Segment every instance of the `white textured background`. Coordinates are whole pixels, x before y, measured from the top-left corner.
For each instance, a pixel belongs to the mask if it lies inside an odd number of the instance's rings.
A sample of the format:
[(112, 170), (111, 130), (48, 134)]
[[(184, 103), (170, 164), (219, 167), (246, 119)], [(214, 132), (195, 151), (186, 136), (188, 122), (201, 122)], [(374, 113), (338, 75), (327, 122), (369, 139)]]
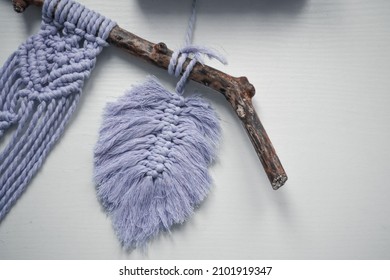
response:
[[(235, 115), (221, 95), (191, 83), (188, 89), (201, 90), (214, 105), (222, 120), (223, 134), (219, 160), (212, 169), (215, 185), (209, 197), (186, 224), (175, 229), (171, 236), (163, 236), (152, 242), (146, 255), (136, 250), (129, 255), (122, 251), (111, 227), (96, 198), (92, 177), (93, 148), (95, 144), (105, 103), (119, 97), (131, 84), (141, 81), (149, 74), (157, 75), (169, 88), (176, 81), (165, 72), (111, 47), (104, 50), (91, 77), (85, 86), (83, 99), (66, 132), (24, 194), (0, 225), (0, 259), (121, 259), (125, 258), (176, 259), (375, 259), (390, 258), (390, 147), (390, 0), (200, 0), (195, 42), (220, 49), (229, 59), (229, 66), (210, 64), (235, 76), (246, 75), (257, 89), (254, 104), (289, 176), (289, 182), (280, 191), (273, 191), (246, 135)], [(189, 14), (190, 0), (122, 0), (110, 1), (79, 0), (85, 5), (115, 20), (123, 27), (154, 42), (164, 41), (172, 49), (181, 46)], [(24, 15), (14, 14), (9, 0), (0, 0), (0, 64), (28, 37), (39, 29), (40, 10), (31, 6)]]

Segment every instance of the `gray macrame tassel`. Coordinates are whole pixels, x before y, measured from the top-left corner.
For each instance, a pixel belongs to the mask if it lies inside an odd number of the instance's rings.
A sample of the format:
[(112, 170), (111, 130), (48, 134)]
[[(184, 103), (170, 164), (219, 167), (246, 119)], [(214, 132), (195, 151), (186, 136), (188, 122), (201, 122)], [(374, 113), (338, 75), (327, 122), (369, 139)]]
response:
[(120, 240), (125, 248), (130, 249), (144, 245), (161, 230), (168, 230), (172, 225), (183, 223), (208, 194), (211, 182), (207, 169), (215, 157), (215, 151), (220, 135), (220, 129), (218, 120), (210, 105), (198, 97), (185, 98), (175, 93), (169, 92), (154, 79), (150, 79), (141, 85), (135, 86), (116, 102), (109, 104), (105, 110), (104, 118), (95, 152), (95, 181), (98, 186), (97, 193), (101, 203), (112, 219), (114, 227)]

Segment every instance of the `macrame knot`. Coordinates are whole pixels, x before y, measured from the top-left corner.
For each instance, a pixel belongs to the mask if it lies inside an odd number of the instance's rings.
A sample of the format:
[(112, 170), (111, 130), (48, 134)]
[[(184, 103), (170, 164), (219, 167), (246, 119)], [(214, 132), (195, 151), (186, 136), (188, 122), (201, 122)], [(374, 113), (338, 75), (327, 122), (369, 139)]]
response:
[[(183, 94), (185, 85), (188, 78), (190, 74), (197, 62), (204, 64), (203, 57), (204, 55), (210, 59), (216, 59), (222, 63), (227, 64), (226, 58), (217, 51), (207, 47), (192, 45), (188, 45), (175, 51), (172, 55), (168, 69), (169, 74), (173, 75), (177, 77), (181, 74), (183, 75), (176, 86), (176, 93)], [(186, 67), (183, 73), (183, 68), (186, 64), (187, 58), (191, 58)]]
[[(95, 46), (104, 47), (108, 45), (105, 39), (108, 37), (109, 33), (116, 24), (116, 23), (76, 2), (68, 0), (59, 0), (53, 1), (43, 7), (43, 18), (44, 22), (52, 26), (47, 30), (54, 35), (61, 29), (64, 36), (69, 34), (74, 35), (85, 40), (84, 45), (85, 47), (87, 43), (93, 43)], [(67, 43), (73, 43), (78, 41), (74, 36), (66, 39)]]
[(89, 77), (91, 71), (95, 65), (96, 57), (101, 51), (103, 46), (107, 45), (106, 39), (109, 33), (116, 23), (95, 12), (88, 9), (79, 3), (68, 0), (53, 0), (48, 2), (43, 7), (43, 20), (44, 24), (40, 33), (29, 39), (20, 51), (20, 63), (21, 67), (20, 74), (26, 87), (16, 94), (20, 97), (25, 97), (29, 100), (33, 100), (39, 102), (49, 102), (54, 99), (68, 98), (72, 95), (76, 95), (80, 93), (82, 87), (85, 79)]
[(0, 137), (3, 135), (4, 131), (12, 125), (16, 123), (18, 119), (18, 117), (15, 113), (7, 111), (0, 111)]
[[(216, 59), (222, 63), (227, 64), (226, 58), (217, 51), (207, 47), (192, 45), (193, 33), (194, 33), (196, 18), (196, 4), (197, 0), (192, 0), (192, 12), (188, 23), (187, 30), (185, 38), (184, 47), (181, 48), (175, 51), (172, 55), (168, 69), (169, 74), (174, 75), (177, 77), (182, 74), (181, 78), (178, 82), (176, 86), (176, 92), (179, 94), (183, 94), (185, 85), (188, 78), (190, 74), (197, 62), (204, 64), (203, 60), (203, 56), (206, 56), (210, 59)], [(186, 63), (188, 57), (190, 60), (187, 64), (185, 69), (183, 73), (183, 68)]]
[(178, 125), (179, 123), (179, 117), (183, 110), (180, 106), (184, 106), (184, 97), (178, 96), (172, 96), (172, 101), (177, 101), (172, 103), (169, 101), (162, 102), (160, 106), (156, 108), (159, 112), (154, 117), (153, 125), (155, 125), (156, 129), (159, 133), (154, 134), (153, 137), (152, 145), (149, 146), (148, 151), (145, 155), (146, 158), (141, 163), (147, 168), (146, 175), (155, 179), (163, 174), (162, 173), (166, 170), (166, 166), (170, 166), (172, 163), (169, 156), (170, 150), (175, 142), (182, 138), (183, 135), (179, 133)]

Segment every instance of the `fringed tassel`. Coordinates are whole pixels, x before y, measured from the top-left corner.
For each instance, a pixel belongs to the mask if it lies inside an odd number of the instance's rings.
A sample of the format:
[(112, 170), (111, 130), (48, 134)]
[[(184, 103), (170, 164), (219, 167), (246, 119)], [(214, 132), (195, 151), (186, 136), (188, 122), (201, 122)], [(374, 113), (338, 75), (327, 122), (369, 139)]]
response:
[(95, 152), (95, 181), (97, 185), (97, 194), (103, 206), (112, 219), (118, 237), (125, 248), (130, 249), (143, 246), (159, 232), (169, 230), (172, 225), (183, 223), (193, 212), (194, 208), (200, 204), (209, 192), (211, 182), (208, 167), (215, 157), (215, 150), (220, 137), (220, 129), (217, 117), (209, 104), (198, 97), (185, 98), (179, 94), (169, 92), (154, 79), (150, 79), (143, 84), (134, 87), (115, 103), (108, 104), (104, 114), (104, 118)]

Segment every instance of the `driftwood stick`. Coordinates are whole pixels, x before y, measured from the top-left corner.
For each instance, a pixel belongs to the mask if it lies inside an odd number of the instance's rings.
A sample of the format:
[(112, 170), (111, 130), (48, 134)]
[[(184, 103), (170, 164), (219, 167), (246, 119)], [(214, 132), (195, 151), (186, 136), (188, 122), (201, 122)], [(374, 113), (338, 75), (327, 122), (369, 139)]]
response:
[[(202, 84), (223, 94), (232, 107), (244, 126), (269, 179), (274, 190), (281, 187), (287, 181), (287, 176), (271, 142), (252, 104), (252, 98), (255, 93), (255, 89), (246, 77), (234, 77), (208, 66), (197, 63), (190, 74), (189, 78), (194, 81)], [(137, 36), (117, 26), (111, 31), (108, 40), (109, 44), (113, 45), (129, 53), (155, 65), (161, 68), (167, 69), (173, 52), (163, 43), (159, 43), (155, 44)], [(42, 6), (44, 0), (13, 0), (14, 10), (19, 13), (24, 11), (29, 5)], [(183, 68), (185, 68), (189, 62), (188, 59)]]

